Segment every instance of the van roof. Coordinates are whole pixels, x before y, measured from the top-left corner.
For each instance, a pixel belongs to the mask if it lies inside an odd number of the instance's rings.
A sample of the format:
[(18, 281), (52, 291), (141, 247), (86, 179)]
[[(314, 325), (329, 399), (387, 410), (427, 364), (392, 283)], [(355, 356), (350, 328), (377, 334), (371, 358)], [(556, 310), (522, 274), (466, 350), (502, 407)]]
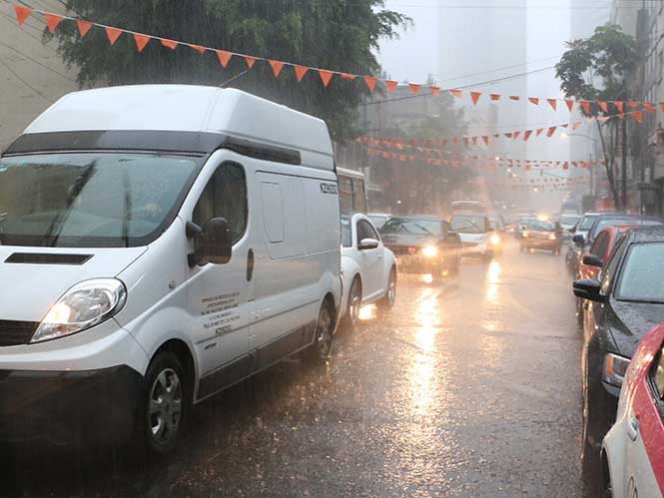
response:
[[(135, 86), (119, 86), (71, 93), (61, 98), (28, 126), (23, 134), (90, 131), (132, 131), (209, 133), (229, 136), (281, 147), (296, 149), (302, 152), (303, 164), (330, 170), (334, 169), (333, 148), (326, 123), (322, 120), (236, 89), (187, 85), (139, 85)], [(306, 161), (307, 156), (313, 156), (314, 161)]]

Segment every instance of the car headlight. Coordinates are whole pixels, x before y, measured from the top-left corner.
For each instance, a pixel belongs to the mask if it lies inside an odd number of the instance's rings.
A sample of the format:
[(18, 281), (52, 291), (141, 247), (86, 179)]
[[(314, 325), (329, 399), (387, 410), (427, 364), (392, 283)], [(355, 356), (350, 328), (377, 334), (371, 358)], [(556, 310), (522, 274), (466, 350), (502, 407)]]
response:
[(490, 239), (490, 241), (491, 245), (496, 246), (500, 245), (501, 241), (501, 239), (497, 234), (493, 234)]
[(603, 380), (608, 383), (617, 387), (621, 387), (626, 373), (630, 363), (630, 359), (610, 353), (607, 353), (604, 360), (603, 376)]
[(436, 257), (438, 254), (438, 248), (435, 246), (427, 246), (422, 249), (422, 253), (424, 257), (431, 258)]
[(523, 239), (524, 238), (528, 238), (530, 234), (529, 233), (528, 231), (524, 231), (522, 234)]
[(556, 235), (554, 233), (550, 233), (552, 234), (549, 234), (549, 240), (556, 240)]
[(31, 342), (35, 343), (54, 339), (66, 336), (85, 330), (110, 318), (122, 309), (126, 301), (127, 292), (123, 283), (116, 279), (95, 279), (82, 282), (69, 289), (49, 311), (33, 336)]

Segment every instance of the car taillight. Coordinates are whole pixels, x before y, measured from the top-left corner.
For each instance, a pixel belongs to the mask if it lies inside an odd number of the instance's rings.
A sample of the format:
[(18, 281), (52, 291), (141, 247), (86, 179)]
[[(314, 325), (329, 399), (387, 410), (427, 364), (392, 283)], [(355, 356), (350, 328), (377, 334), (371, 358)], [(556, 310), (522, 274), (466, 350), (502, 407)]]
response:
[(411, 255), (413, 255), (417, 253), (417, 248), (413, 247), (409, 247), (408, 249), (408, 253)]

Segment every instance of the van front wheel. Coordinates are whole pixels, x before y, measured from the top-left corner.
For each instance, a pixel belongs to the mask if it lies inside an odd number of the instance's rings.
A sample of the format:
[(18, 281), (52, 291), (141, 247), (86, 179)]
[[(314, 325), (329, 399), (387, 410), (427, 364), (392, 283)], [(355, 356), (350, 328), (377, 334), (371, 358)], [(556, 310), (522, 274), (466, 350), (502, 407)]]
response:
[(149, 456), (161, 456), (170, 453), (176, 445), (188, 407), (187, 400), (185, 370), (180, 360), (176, 354), (170, 351), (163, 351), (154, 358), (149, 367), (145, 379), (145, 388), (139, 413), (138, 423), (143, 435), (143, 442)]

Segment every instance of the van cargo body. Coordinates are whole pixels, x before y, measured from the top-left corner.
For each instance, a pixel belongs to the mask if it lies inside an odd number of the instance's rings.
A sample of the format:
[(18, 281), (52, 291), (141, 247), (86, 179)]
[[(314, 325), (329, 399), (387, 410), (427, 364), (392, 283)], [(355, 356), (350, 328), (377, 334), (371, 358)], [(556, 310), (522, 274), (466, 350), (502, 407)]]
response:
[(193, 86), (148, 85), (84, 91), (67, 95), (36, 119), (0, 158), (0, 276), (5, 284), (0, 294), (0, 439), (24, 440), (33, 437), (68, 442), (90, 439), (117, 442), (131, 438), (143, 440), (149, 452), (171, 452), (191, 404), (196, 403), (292, 354), (305, 349), (312, 358), (324, 359), (328, 355), (340, 305), (340, 237), (338, 188), (331, 141), (325, 122), (236, 90)]

